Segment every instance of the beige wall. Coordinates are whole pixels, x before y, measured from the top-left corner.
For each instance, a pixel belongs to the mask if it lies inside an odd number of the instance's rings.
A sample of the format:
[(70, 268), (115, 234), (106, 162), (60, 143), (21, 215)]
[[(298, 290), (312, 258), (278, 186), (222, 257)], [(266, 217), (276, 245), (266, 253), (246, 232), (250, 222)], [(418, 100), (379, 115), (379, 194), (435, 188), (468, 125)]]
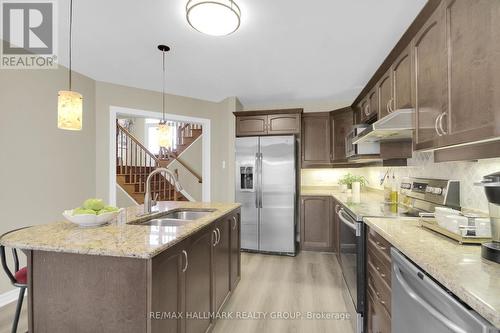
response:
[[(211, 102), (181, 96), (167, 95), (167, 113), (211, 119), (211, 201), (231, 201), (234, 196), (234, 188), (229, 186), (234, 183), (234, 176), (232, 172), (228, 172), (228, 165), (234, 158), (234, 120), (231, 113), (236, 108), (238, 103), (236, 98), (229, 98), (219, 103)], [(161, 112), (161, 93), (102, 82), (96, 82), (96, 138), (97, 142), (96, 153), (96, 189), (98, 197), (109, 198), (109, 118), (110, 106), (115, 106), (148, 111)], [(224, 160), (226, 167), (222, 168)]]
[[(68, 81), (67, 71), (61, 67), (57, 70), (0, 70), (0, 146), (2, 150), (0, 165), (1, 184), (0, 199), (0, 234), (20, 227), (57, 221), (62, 219), (61, 212), (66, 209), (78, 206), (86, 199), (95, 195), (95, 110), (95, 84), (93, 80), (77, 74), (73, 76), (73, 88), (84, 96), (83, 130), (76, 132), (57, 129), (57, 91), (67, 89)], [(0, 278), (0, 294), (12, 289), (5, 275), (1, 271)]]

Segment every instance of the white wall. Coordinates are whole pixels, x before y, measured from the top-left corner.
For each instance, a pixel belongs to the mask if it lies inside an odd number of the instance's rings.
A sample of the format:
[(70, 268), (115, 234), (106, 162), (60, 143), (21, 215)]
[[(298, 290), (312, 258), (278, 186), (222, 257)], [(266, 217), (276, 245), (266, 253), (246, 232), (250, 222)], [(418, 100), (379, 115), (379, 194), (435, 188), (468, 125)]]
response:
[[(57, 221), (62, 219), (61, 213), (66, 209), (78, 206), (87, 198), (95, 196), (95, 148), (96, 144), (95, 119), (95, 84), (93, 80), (75, 73), (73, 77), (73, 89), (83, 94), (83, 131), (65, 131), (57, 128), (57, 94), (59, 90), (66, 90), (68, 86), (68, 74), (66, 69), (61, 66), (59, 70), (0, 70), (0, 144), (2, 158), (0, 162), (1, 188), (0, 195), (0, 234), (20, 227)], [(0, 277), (0, 294), (12, 288), (2, 271)]]

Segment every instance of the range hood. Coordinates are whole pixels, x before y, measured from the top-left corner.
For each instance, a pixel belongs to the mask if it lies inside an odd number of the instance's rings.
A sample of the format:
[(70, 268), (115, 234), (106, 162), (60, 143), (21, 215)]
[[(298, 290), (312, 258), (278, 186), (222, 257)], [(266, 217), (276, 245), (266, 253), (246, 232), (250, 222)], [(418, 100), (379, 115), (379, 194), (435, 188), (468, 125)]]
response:
[(372, 124), (353, 139), (353, 144), (372, 142), (401, 141), (412, 139), (414, 127), (414, 109), (411, 108), (407, 109), (400, 109), (393, 112)]

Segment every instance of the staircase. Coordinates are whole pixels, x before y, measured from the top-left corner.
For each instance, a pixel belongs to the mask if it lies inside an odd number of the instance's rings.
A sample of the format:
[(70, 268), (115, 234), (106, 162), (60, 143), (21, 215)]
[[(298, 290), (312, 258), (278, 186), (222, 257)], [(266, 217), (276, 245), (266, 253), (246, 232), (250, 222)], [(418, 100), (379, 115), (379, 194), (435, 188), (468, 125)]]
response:
[[(185, 123), (173, 123), (177, 130), (173, 150), (157, 155), (154, 155), (127, 130), (117, 122), (116, 125), (116, 154), (117, 168), (116, 172), (117, 182), (138, 204), (144, 203), (146, 180), (150, 173), (158, 167), (166, 167), (175, 160), (184, 166), (183, 162), (178, 159), (178, 156), (202, 134), (202, 130), (201, 125)], [(163, 176), (159, 174), (154, 176), (151, 183), (152, 197), (160, 201), (189, 201), (184, 195), (176, 190), (174, 186)], [(201, 177), (196, 176), (200, 183)], [(177, 174), (178, 170), (171, 170)]]

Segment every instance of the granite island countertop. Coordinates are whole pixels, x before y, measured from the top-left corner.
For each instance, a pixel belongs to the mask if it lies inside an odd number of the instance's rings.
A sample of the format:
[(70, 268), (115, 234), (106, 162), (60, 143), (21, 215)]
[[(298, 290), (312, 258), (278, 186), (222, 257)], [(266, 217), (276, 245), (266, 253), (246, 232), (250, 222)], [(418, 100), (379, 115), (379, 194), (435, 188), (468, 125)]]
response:
[(500, 264), (482, 259), (480, 246), (474, 245), (460, 245), (455, 241), (419, 226), (418, 219), (370, 218), (364, 218), (365, 223), (435, 279), (478, 313), (500, 329)]
[[(115, 221), (105, 226), (89, 228), (82, 228), (72, 223), (64, 221), (35, 226), (10, 233), (0, 239), (0, 244), (25, 250), (36, 250), (94, 255), (140, 258), (149, 259), (160, 253), (223, 216), (240, 207), (240, 204), (232, 203), (208, 203), (176, 201), (158, 202), (158, 210), (148, 217), (140, 216), (143, 212), (143, 205), (135, 206), (124, 209)], [(169, 211), (182, 208), (193, 209), (209, 209), (214, 211), (202, 218), (194, 220), (181, 226), (145, 226), (132, 224)]]

